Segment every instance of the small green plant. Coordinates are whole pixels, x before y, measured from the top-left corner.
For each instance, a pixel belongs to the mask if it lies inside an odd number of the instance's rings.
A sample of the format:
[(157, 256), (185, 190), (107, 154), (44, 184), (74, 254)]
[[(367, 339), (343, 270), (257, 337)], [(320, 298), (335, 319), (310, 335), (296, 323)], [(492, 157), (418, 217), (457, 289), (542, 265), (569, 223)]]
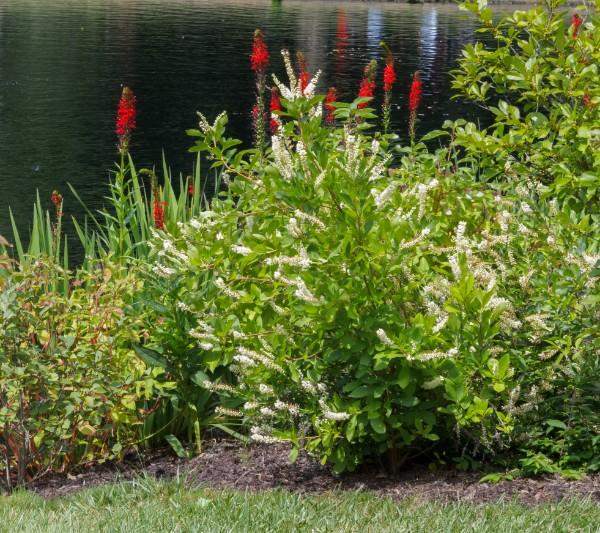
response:
[(66, 469), (85, 462), (117, 457), (140, 441), (140, 430), (144, 417), (143, 402), (154, 398), (161, 389), (169, 386), (156, 380), (161, 373), (159, 369), (148, 370), (131, 350), (132, 334), (124, 313), (125, 301), (135, 287), (135, 281), (124, 276), (118, 281), (113, 280), (115, 271), (108, 263), (94, 273), (71, 279), (71, 287), (66, 295), (52, 289), (66, 274), (53, 261), (45, 262), (39, 260), (29, 266), (23, 265), (0, 283), (0, 434), (1, 487), (7, 490), (26, 483), (52, 470)]

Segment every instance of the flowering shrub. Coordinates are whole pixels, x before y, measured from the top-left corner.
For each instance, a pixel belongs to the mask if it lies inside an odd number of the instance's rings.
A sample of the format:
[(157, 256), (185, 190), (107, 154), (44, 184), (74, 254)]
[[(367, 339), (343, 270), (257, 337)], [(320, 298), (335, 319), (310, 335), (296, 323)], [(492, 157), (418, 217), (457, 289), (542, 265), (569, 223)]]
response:
[(453, 85), (458, 94), (489, 110), (494, 118), (491, 127), (481, 129), (472, 123), (462, 124), (455, 131), (457, 143), (461, 144), (478, 164), (481, 178), (487, 179), (505, 176), (510, 179), (523, 175), (533, 176), (548, 188), (547, 194), (566, 199), (583, 214), (594, 215), (597, 224), (599, 214), (600, 116), (600, 78), (598, 70), (600, 63), (600, 19), (593, 2), (571, 17), (560, 9), (565, 2), (554, 0), (545, 7), (541, 6), (528, 11), (517, 11), (493, 23), (491, 10), (483, 2), (463, 4), (478, 15), (483, 25), (482, 29), (499, 45), (489, 50), (480, 42), (465, 47), (459, 70), (455, 73)]
[[(206, 380), (202, 386), (240, 403), (237, 409), (226, 409), (222, 415), (242, 417), (252, 423), (251, 439), (261, 442), (288, 440), (313, 452), (340, 471), (352, 469), (371, 457), (386, 455), (393, 469), (431, 446), (495, 453), (528, 433), (519, 421), (536, 411), (543, 395), (551, 392), (566, 363), (598, 356), (598, 243), (586, 226), (572, 224), (568, 206), (539, 194), (538, 187), (522, 188), (475, 180), (479, 169), (461, 158), (459, 145), (451, 144), (431, 154), (421, 143), (401, 157), (387, 145), (387, 138), (367, 134), (357, 115), (372, 116), (361, 98), (350, 105), (337, 103), (337, 117), (348, 119), (345, 128), (324, 128), (321, 118), (322, 97), (313, 96), (312, 83), (302, 96), (292, 71), (291, 88), (279, 85), (285, 117), (262, 164), (255, 151), (238, 152), (224, 135), (227, 116), (221, 114), (212, 125), (202, 116), (196, 148), (208, 153), (230, 186), (201, 217), (181, 226), (182, 234), (164, 249), (158, 273), (182, 287), (179, 304), (197, 321), (189, 336), (215, 368), (223, 364), (237, 375), (237, 386)], [(199, 278), (209, 277), (199, 293), (193, 289)]]

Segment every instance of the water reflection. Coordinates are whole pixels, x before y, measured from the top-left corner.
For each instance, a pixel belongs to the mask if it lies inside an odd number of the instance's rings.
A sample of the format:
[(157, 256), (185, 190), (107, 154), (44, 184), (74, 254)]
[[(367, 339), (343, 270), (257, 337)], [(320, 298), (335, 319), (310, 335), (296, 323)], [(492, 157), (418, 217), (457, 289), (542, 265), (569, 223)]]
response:
[[(248, 117), (252, 104), (253, 80), (247, 64), (251, 37), (256, 26), (264, 29), (272, 54), (273, 71), (283, 76), (283, 66), (278, 51), (284, 47), (304, 51), (310, 72), (322, 68), (321, 91), (334, 84), (342, 101), (355, 97), (364, 65), (372, 57), (381, 58), (380, 40), (387, 42), (397, 58), (398, 82), (395, 90), (393, 126), (402, 133), (406, 127), (406, 95), (412, 73), (419, 68), (423, 71), (425, 112), (419, 125), (421, 131), (440, 125), (444, 117), (461, 115), (468, 109), (448, 102), (449, 91), (448, 70), (453, 67), (463, 43), (473, 38), (474, 22), (452, 5), (300, 1), (270, 2), (247, 0), (127, 0), (2, 0), (0, 7), (0, 191), (11, 206), (21, 227), (28, 224), (36, 187), (47, 201), (54, 188), (64, 193), (66, 214), (82, 214), (67, 190), (66, 181), (73, 183), (87, 203), (96, 208), (102, 204), (107, 177), (115, 159), (114, 117), (122, 83), (133, 87), (138, 97), (139, 121), (132, 148), (137, 163), (146, 166), (159, 165), (163, 148), (174, 171), (189, 174), (194, 161), (186, 152), (191, 143), (183, 131), (194, 126), (196, 109), (214, 117), (223, 108), (230, 112), (232, 134), (249, 140), (251, 135)], [(10, 233), (6, 208), (0, 210), (0, 234)]]
[(369, 57), (378, 58), (380, 55), (379, 45), (383, 37), (383, 12), (381, 9), (373, 8), (368, 8), (367, 35), (367, 42), (369, 49)]

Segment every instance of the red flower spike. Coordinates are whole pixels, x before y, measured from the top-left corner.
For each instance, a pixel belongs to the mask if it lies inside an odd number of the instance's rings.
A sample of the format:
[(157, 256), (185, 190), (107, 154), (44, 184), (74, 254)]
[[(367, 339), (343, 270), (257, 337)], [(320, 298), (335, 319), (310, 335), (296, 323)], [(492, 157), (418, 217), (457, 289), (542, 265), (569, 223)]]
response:
[(115, 131), (119, 139), (119, 149), (122, 154), (128, 151), (130, 137), (132, 132), (136, 127), (136, 99), (132, 90), (127, 86), (123, 88), (118, 107)]
[[(373, 60), (365, 67), (364, 72), (363, 80), (361, 82), (359, 90), (358, 97), (366, 97), (373, 98), (376, 85), (374, 79), (375, 79), (377, 62)], [(360, 104), (359, 103), (358, 108), (361, 109), (366, 107), (368, 103), (364, 102)]]
[(394, 67), (393, 62), (386, 65), (384, 69), (384, 91), (387, 92), (391, 91), (392, 87), (396, 80), (396, 75)]
[[(282, 110), (279, 90), (274, 86), (271, 91), (270, 109), (271, 113)], [(279, 126), (278, 122), (273, 118), (271, 117), (270, 123), (271, 133), (276, 134), (278, 130)]]
[(416, 112), (421, 100), (422, 94), (422, 82), (420, 76), (420, 72), (416, 71), (413, 76), (413, 80), (411, 86), (409, 97), (409, 112)]
[(257, 29), (254, 34), (251, 57), (250, 56), (251, 67), (254, 72), (264, 71), (268, 65), (269, 61), (269, 55), (268, 48), (264, 39), (264, 37), (261, 31)]
[(118, 108), (116, 126), (116, 133), (120, 138), (129, 134), (136, 128), (136, 100), (132, 90), (128, 87), (124, 87)]
[(383, 80), (384, 78), (384, 91), (387, 92), (391, 91), (392, 87), (396, 80), (396, 75), (394, 67), (394, 60), (393, 55), (390, 49), (385, 42), (381, 41), (380, 46), (384, 49), (386, 65), (384, 69)]
[(54, 190), (51, 195), (51, 203), (55, 206), (56, 214), (57, 218), (63, 217), (62, 216), (62, 211), (63, 197), (58, 191)]
[(153, 213), (155, 226), (158, 229), (163, 229), (165, 221), (165, 210), (166, 202), (161, 201), (157, 198), (155, 198), (154, 203)]
[(330, 87), (327, 93), (325, 103), (326, 111), (326, 115), (325, 120), (327, 125), (334, 125), (334, 114), (335, 108), (332, 104), (337, 101), (337, 92), (335, 87)]
[(55, 191), (52, 192), (51, 196), (51, 200), (52, 204), (56, 207), (58, 207), (62, 204), (63, 200), (63, 199), (62, 195), (55, 190)]
[[(360, 97), (368, 97), (372, 98), (374, 96), (375, 84), (367, 79), (363, 79), (361, 82), (358, 95)], [(367, 106), (367, 102), (363, 102), (358, 105), (358, 108), (364, 108)]]
[(302, 94), (303, 94), (308, 85), (310, 81), (310, 75), (307, 69), (306, 63), (303, 52), (298, 52), (297, 56), (299, 68), (299, 81)]
[(575, 13), (574, 13), (572, 17), (572, 23), (573, 29), (572, 34), (572, 38), (575, 39), (578, 37), (579, 30), (582, 24), (583, 24), (583, 20), (579, 14)]

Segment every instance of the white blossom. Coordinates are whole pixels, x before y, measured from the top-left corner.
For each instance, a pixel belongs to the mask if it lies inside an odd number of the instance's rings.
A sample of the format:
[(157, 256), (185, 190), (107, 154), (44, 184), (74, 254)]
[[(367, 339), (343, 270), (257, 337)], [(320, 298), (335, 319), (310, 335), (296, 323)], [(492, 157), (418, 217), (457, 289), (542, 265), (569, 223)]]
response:
[(385, 331), (381, 328), (379, 328), (376, 332), (376, 334), (380, 341), (384, 344), (389, 345), (393, 345), (393, 341), (389, 338)]

